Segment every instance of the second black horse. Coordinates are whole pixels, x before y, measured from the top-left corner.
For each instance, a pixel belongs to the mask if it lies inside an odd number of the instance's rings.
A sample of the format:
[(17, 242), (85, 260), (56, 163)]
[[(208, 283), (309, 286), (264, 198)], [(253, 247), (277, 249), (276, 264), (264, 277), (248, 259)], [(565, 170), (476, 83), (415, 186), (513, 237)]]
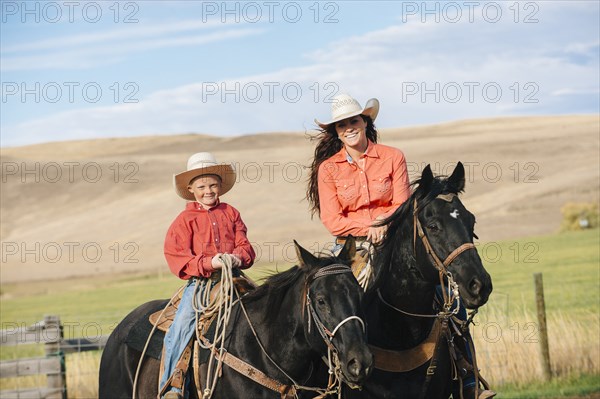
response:
[[(347, 384), (360, 385), (370, 373), (373, 359), (367, 345), (361, 308), (362, 291), (348, 267), (355, 251), (353, 242), (347, 244), (338, 257), (317, 258), (296, 244), (300, 264), (287, 271), (271, 276), (262, 286), (240, 298), (248, 315), (248, 320), (238, 304), (234, 306), (227, 333), (226, 350), (282, 385), (291, 387), (290, 396), (295, 390), (300, 394), (313, 383), (315, 371), (327, 356), (329, 346), (337, 355), (341, 377)], [(132, 398), (135, 375), (141, 353), (127, 345), (128, 337), (133, 327), (146, 315), (165, 306), (167, 300), (145, 303), (128, 315), (117, 327), (110, 337), (104, 350), (100, 366), (99, 397), (103, 399)], [(222, 374), (213, 388), (212, 398), (282, 398), (282, 393), (265, 387), (228, 366), (223, 364)], [(149, 358), (142, 361), (135, 398), (157, 398), (158, 388), (159, 360)], [(192, 385), (190, 392), (196, 398), (197, 391)]]

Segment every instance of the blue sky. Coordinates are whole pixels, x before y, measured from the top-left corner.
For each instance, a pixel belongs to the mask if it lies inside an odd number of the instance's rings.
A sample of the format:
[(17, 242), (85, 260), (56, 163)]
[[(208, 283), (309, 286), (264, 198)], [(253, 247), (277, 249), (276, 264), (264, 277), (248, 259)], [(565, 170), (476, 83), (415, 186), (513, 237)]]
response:
[(410, 126), (473, 118), (526, 115), (599, 113), (600, 3), (596, 1), (473, 1), (457, 2), (297, 1), (217, 2), (205, 1), (1, 1), (1, 147), (62, 140), (196, 132), (226, 136), (265, 132), (315, 129), (314, 117), (325, 120), (329, 117), (331, 96), (347, 91), (363, 104), (371, 97), (378, 97), (382, 107), (376, 125), (381, 128)]

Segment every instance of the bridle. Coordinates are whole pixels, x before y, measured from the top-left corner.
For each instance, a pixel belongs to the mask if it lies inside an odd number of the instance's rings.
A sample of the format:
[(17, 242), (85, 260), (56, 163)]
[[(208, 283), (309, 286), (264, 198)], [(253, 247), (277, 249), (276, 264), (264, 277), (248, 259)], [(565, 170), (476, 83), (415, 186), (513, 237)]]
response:
[[(451, 273), (448, 268), (457, 257), (464, 252), (471, 249), (475, 249), (475, 245), (471, 242), (465, 243), (457, 247), (442, 261), (433, 248), (419, 220), (418, 215), (420, 211), (415, 197), (413, 209), (413, 252), (416, 259), (416, 253), (417, 233), (421, 240), (425, 249), (432, 261), (433, 266), (438, 270), (440, 283), (443, 295), (443, 309), (436, 314), (414, 314), (400, 309), (385, 301), (379, 289), (377, 291), (380, 300), (389, 307), (397, 311), (406, 315), (418, 317), (430, 317), (438, 319), (434, 322), (434, 328), (439, 323), (439, 327), (435, 341), (435, 345), (430, 357), (425, 379), (420, 396), (421, 399), (425, 397), (429, 385), (437, 367), (439, 344), (442, 337), (446, 337), (450, 345), (452, 345), (453, 335), (449, 328), (450, 321), (459, 312), (460, 306), (460, 298), (458, 285), (454, 280)], [(436, 195), (436, 199), (441, 199), (450, 203), (457, 195), (453, 193)], [(476, 309), (467, 320), (463, 326), (468, 326), (477, 311)], [(444, 279), (445, 276), (448, 286), (446, 290)], [(477, 379), (479, 373), (475, 370)], [(431, 334), (437, 329), (433, 328)], [(453, 304), (457, 305), (452, 309)], [(472, 352), (474, 357), (474, 349)]]
[[(416, 253), (415, 247), (416, 243), (416, 235), (418, 234), (422, 241), (427, 253), (431, 256), (435, 266), (440, 272), (445, 271), (452, 262), (463, 252), (470, 249), (475, 249), (475, 245), (471, 242), (462, 244), (449, 254), (444, 261), (441, 261), (432, 247), (423, 229), (418, 217), (419, 210), (416, 198), (415, 197), (413, 215), (414, 225), (413, 249)], [(451, 194), (439, 194), (436, 198), (441, 199), (447, 202), (452, 202), (452, 200), (457, 194), (449, 193)]]
[(345, 273), (353, 273), (349, 266), (341, 264), (333, 264), (320, 269), (313, 275), (311, 279), (306, 282), (306, 300), (308, 320), (308, 334), (311, 330), (311, 325), (313, 321), (319, 333), (323, 339), (328, 349), (327, 363), (329, 368), (329, 372), (330, 376), (334, 377), (337, 382), (330, 380), (330, 387), (344, 380), (351, 388), (353, 384), (345, 380), (342, 373), (338, 354), (338, 350), (333, 342), (336, 333), (343, 325), (352, 320), (358, 320), (362, 327), (363, 335), (366, 331), (365, 322), (358, 316), (354, 315), (347, 317), (341, 321), (331, 330), (324, 325), (314, 307), (313, 302), (310, 297), (310, 292), (309, 287), (312, 282), (321, 277)]
[[(316, 279), (326, 276), (352, 272), (350, 267), (342, 264), (333, 264), (321, 268), (310, 277), (305, 280), (302, 308), (302, 314), (306, 306), (308, 315), (308, 332), (310, 332), (312, 320), (316, 326), (328, 349), (328, 357), (326, 361), (329, 367), (329, 382), (326, 389), (304, 386), (295, 381), (290, 375), (283, 370), (267, 352), (256, 332), (246, 310), (242, 300), (238, 301), (256, 341), (266, 358), (290, 381), (292, 385), (287, 385), (273, 379), (249, 364), (244, 364), (243, 370), (238, 369), (238, 371), (262, 385), (279, 393), (282, 399), (297, 398), (297, 392), (301, 390), (317, 392), (320, 398), (333, 394), (341, 395), (341, 385), (343, 380), (350, 385), (343, 377), (337, 349), (332, 341), (336, 333), (346, 323), (355, 319), (361, 323), (364, 334), (366, 330), (364, 321), (358, 316), (350, 316), (339, 322), (333, 330), (326, 328), (315, 310), (310, 297), (310, 286)], [(234, 358), (228, 352), (224, 355)], [(225, 361), (230, 367), (233, 365)], [(251, 369), (251, 376), (247, 371)]]
[[(417, 200), (415, 197), (413, 209), (413, 251), (416, 258), (416, 251), (417, 233), (424, 246), (426, 251), (431, 258), (434, 266), (438, 271), (444, 299), (444, 310), (448, 312), (454, 302), (460, 303), (459, 296), (458, 285), (453, 279), (448, 267), (459, 255), (468, 250), (475, 249), (475, 245), (471, 242), (465, 243), (453, 250), (443, 261), (439, 258), (428, 239), (423, 229), (418, 216), (420, 209), (418, 206)], [(451, 203), (456, 194), (452, 193), (440, 194), (435, 197)], [(448, 281), (448, 290), (445, 289), (444, 276)], [(451, 312), (455, 315), (458, 311), (458, 306)]]
[(331, 342), (334, 338), (335, 334), (343, 324), (354, 319), (358, 320), (362, 326), (363, 334), (366, 330), (364, 321), (358, 316), (349, 316), (336, 325), (336, 327), (332, 330), (327, 329), (322, 322), (315, 309), (312, 301), (310, 297), (310, 293), (308, 286), (317, 279), (325, 276), (346, 273), (353, 273), (349, 266), (341, 264), (334, 264), (332, 265), (326, 266), (317, 271), (306, 284), (306, 303), (308, 306), (308, 331), (310, 334), (311, 326), (311, 320), (314, 320), (315, 325), (320, 328), (318, 330), (324, 340)]

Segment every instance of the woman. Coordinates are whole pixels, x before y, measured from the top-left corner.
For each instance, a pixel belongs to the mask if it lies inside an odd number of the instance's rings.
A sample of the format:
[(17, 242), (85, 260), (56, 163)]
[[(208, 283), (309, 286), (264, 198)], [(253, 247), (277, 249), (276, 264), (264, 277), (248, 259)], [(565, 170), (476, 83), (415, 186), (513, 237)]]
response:
[(399, 149), (378, 144), (378, 134), (374, 125), (379, 109), (379, 101), (373, 98), (368, 101), (364, 109), (356, 100), (347, 94), (340, 94), (334, 98), (332, 105), (332, 119), (324, 123), (314, 120), (323, 129), (317, 137), (318, 141), (312, 165), (307, 195), (311, 208), (312, 214), (318, 213), (324, 225), (336, 237), (336, 244), (343, 244), (345, 237), (351, 234), (361, 240), (379, 244), (385, 235), (386, 227), (377, 225), (379, 221), (392, 214), (410, 195), (409, 182), (406, 163), (404, 155)]
[[(374, 123), (379, 111), (379, 101), (375, 98), (368, 100), (364, 109), (356, 100), (347, 94), (340, 94), (334, 98), (332, 105), (332, 119), (328, 122), (322, 123), (315, 119), (321, 130), (313, 159), (307, 192), (312, 214), (318, 213), (324, 225), (336, 238), (336, 246), (332, 249), (335, 254), (343, 244), (347, 235), (357, 236), (357, 243), (371, 242), (376, 245), (382, 241), (386, 231), (386, 226), (379, 226), (380, 221), (393, 213), (410, 195), (409, 179), (404, 154), (398, 149), (377, 143), (378, 135)], [(366, 258), (353, 272), (365, 290), (371, 274)], [(471, 372), (463, 381), (463, 398), (470, 399), (475, 397), (475, 380)], [(495, 397), (495, 392), (484, 390), (478, 399)], [(471, 352), (467, 350), (464, 355), (472, 365)], [(466, 320), (466, 314), (463, 310), (459, 317)], [(356, 255), (367, 257), (364, 251)]]

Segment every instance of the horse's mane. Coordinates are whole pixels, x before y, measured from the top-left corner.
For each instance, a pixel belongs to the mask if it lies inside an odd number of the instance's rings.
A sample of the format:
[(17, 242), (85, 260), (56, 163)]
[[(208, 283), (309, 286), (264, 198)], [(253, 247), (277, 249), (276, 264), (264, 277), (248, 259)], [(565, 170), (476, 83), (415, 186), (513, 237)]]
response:
[[(419, 209), (423, 209), (440, 194), (459, 194), (463, 190), (458, 188), (445, 176), (437, 176), (432, 179), (428, 188), (424, 188), (422, 179), (417, 179), (411, 183), (412, 192), (409, 198), (401, 205), (397, 208), (395, 212), (383, 221), (381, 225), (387, 225), (388, 229), (385, 238), (375, 259), (374, 266), (375, 279), (369, 291), (373, 291), (380, 286), (386, 272), (384, 268), (388, 267), (393, 263), (397, 262), (401, 251), (406, 250), (400, 244), (401, 240), (406, 233), (401, 231), (405, 223), (410, 222), (413, 217), (414, 203), (416, 198)], [(411, 238), (413, 233), (410, 232)]]
[[(332, 256), (322, 256), (317, 258), (317, 263), (313, 265), (305, 265), (304, 267), (294, 266), (289, 270), (282, 272), (273, 274), (267, 278), (265, 282), (254, 290), (245, 295), (243, 299), (245, 303), (253, 302), (263, 298), (267, 298), (266, 308), (264, 309), (263, 316), (264, 321), (270, 321), (279, 314), (284, 297), (297, 280), (304, 276), (304, 281), (310, 281), (318, 270), (325, 266), (337, 263), (342, 263), (339, 258)], [(298, 300), (302, 300), (299, 296)]]

